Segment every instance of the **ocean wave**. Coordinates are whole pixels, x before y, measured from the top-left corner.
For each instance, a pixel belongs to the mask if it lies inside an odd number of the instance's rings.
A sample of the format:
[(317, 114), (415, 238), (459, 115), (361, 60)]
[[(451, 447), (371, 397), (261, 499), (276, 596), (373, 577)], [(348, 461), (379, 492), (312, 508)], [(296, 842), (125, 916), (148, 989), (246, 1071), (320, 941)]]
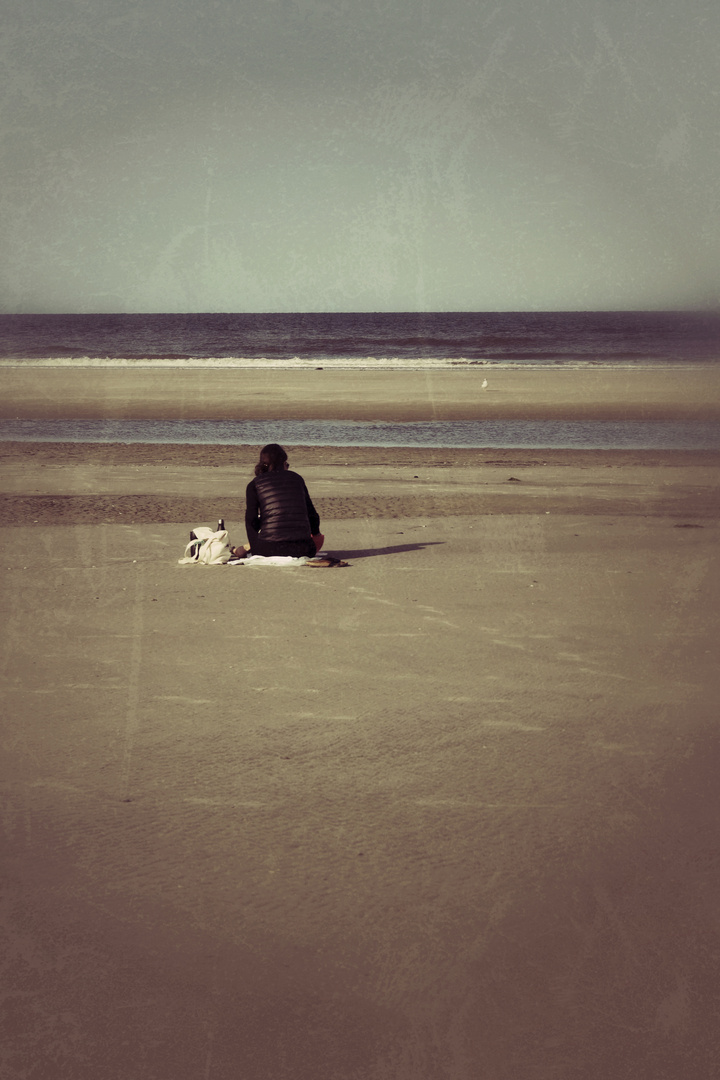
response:
[(283, 370), (403, 370), (448, 369), (461, 367), (522, 368), (537, 368), (560, 367), (568, 368), (627, 367), (640, 368), (681, 367), (686, 370), (690, 367), (704, 366), (710, 362), (699, 360), (674, 360), (663, 357), (622, 358), (614, 357), (581, 358), (550, 355), (544, 357), (495, 359), (490, 357), (477, 359), (433, 357), (375, 357), (351, 358), (343, 357), (317, 358), (215, 357), (201, 358), (185, 356), (147, 357), (124, 357), (54, 356), (27, 358), (0, 358), (0, 368), (111, 368), (236, 369), (269, 368)]

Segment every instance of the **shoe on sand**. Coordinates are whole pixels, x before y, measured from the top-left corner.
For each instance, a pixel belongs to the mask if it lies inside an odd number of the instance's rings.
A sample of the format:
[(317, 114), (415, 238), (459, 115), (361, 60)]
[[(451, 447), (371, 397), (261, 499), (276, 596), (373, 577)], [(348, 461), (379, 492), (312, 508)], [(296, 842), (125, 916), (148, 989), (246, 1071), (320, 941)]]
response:
[(311, 558), (303, 565), (307, 567), (346, 567), (350, 565), (348, 562), (328, 556), (316, 556), (315, 558)]

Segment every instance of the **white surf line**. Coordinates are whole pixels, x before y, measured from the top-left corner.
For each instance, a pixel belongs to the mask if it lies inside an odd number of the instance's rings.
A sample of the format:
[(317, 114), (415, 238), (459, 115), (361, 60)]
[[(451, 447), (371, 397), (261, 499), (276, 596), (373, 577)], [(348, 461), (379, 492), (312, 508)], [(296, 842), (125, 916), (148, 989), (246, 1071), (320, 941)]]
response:
[(144, 566), (138, 562), (137, 567), (136, 590), (132, 622), (132, 643), (128, 674), (128, 696), (125, 720), (125, 737), (120, 779), (120, 798), (124, 799), (128, 796), (131, 764), (135, 738), (139, 727), (139, 698), (140, 672), (142, 660), (143, 630), (144, 625), (143, 604)]

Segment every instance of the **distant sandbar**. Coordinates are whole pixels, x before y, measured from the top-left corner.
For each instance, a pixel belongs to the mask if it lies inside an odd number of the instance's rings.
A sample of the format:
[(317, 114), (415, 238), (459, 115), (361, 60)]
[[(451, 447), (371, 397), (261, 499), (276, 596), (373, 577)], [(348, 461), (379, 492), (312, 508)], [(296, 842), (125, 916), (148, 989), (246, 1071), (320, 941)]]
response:
[(720, 420), (720, 366), (701, 365), (688, 368), (565, 368), (471, 369), (410, 371), (286, 370), (267, 369), (207, 370), (87, 368), (77, 369), (8, 368), (0, 370), (0, 418), (227, 419), (232, 420), (309, 419), (418, 421), (423, 420), (532, 419), (577, 420)]

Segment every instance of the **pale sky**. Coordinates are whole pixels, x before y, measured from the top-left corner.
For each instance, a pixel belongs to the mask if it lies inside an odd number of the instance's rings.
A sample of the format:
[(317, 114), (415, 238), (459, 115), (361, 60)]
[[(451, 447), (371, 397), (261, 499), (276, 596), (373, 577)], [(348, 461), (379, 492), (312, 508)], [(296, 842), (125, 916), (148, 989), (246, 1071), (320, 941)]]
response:
[(712, 307), (720, 303), (720, 3), (716, 0), (419, 0), (5, 0), (1, 131), (2, 269), (0, 308), (4, 312), (508, 310)]

